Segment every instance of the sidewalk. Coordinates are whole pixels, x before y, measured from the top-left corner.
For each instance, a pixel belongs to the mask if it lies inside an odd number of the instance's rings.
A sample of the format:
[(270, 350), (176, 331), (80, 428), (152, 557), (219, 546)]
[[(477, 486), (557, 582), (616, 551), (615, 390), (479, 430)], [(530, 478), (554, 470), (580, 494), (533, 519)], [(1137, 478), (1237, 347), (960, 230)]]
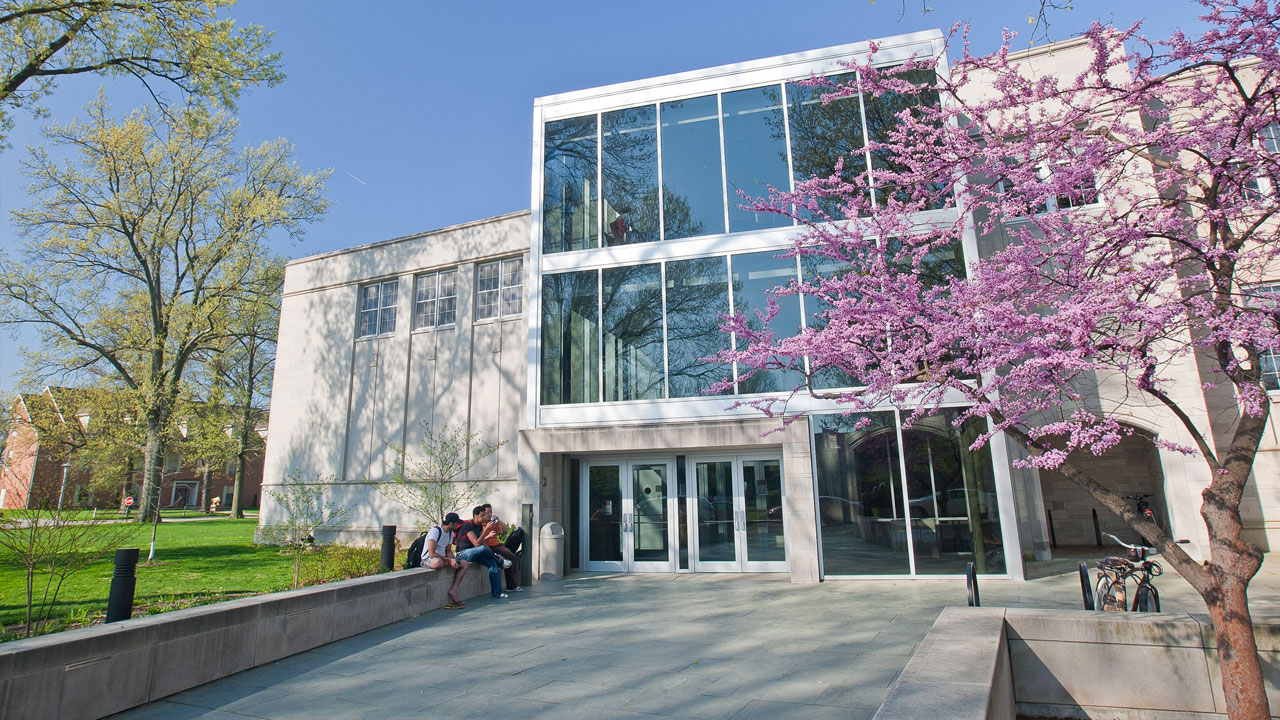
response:
[[(965, 584), (958, 580), (831, 581), (815, 585), (794, 585), (781, 575), (628, 575), (580, 574), (561, 582), (543, 582), (507, 601), (471, 600), (462, 611), (438, 611), (376, 630), (179, 694), (165, 701), (116, 716), (130, 720), (264, 718), (386, 719), (486, 715), (499, 717), (572, 719), (680, 717), (749, 720), (769, 718), (869, 718), (943, 606), (965, 604)], [(1074, 573), (1026, 582), (987, 580), (980, 583), (983, 606), (1080, 608), (1079, 580)], [(1170, 571), (1159, 581), (1165, 612), (1204, 612), (1203, 602), (1186, 583)], [(1280, 610), (1280, 563), (1269, 561), (1253, 584), (1252, 602), (1260, 613)]]

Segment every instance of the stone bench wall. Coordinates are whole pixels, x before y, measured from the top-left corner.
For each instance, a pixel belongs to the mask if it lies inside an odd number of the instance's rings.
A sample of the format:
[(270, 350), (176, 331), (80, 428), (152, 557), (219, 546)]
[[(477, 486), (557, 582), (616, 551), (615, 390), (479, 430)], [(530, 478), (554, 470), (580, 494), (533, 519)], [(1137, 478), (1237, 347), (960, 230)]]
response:
[[(172, 694), (341, 639), (443, 607), (455, 572), (413, 569), (218, 603), (0, 644), (0, 718), (48, 718), (95, 720)], [(462, 599), (485, 595), (490, 591), (484, 567), (473, 567), (458, 590)]]
[[(1132, 720), (1202, 720), (1225, 717), (1215, 635), (1207, 614), (1138, 614), (1077, 611), (951, 607), (942, 612), (891, 689), (874, 720), (939, 717), (973, 720), (1004, 720), (1026, 717)], [(1253, 620), (1273, 717), (1280, 717), (1280, 622), (1260, 615)]]

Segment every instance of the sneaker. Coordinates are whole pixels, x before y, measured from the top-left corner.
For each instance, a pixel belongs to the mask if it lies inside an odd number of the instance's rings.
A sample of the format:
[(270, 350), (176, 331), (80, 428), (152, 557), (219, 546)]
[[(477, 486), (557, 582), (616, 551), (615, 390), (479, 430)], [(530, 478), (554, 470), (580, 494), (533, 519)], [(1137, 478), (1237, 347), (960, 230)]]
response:
[(497, 598), (495, 599), (506, 599), (510, 597), (507, 593), (501, 593), (495, 597)]
[(510, 560), (506, 558), (500, 558), (502, 569), (506, 569), (510, 568), (512, 564)]
[(519, 586), (510, 589), (511, 592), (522, 592), (524, 591), (523, 587)]

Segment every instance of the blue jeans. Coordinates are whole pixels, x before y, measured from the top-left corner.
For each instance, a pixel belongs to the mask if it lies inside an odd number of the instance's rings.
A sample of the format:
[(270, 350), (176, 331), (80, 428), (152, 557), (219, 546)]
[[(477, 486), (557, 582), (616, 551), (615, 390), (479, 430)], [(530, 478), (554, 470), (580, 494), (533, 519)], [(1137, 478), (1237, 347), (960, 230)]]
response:
[(457, 552), (456, 558), (471, 563), (481, 563), (487, 567), (492, 597), (498, 598), (502, 593), (500, 562), (497, 556), (487, 547), (474, 547)]

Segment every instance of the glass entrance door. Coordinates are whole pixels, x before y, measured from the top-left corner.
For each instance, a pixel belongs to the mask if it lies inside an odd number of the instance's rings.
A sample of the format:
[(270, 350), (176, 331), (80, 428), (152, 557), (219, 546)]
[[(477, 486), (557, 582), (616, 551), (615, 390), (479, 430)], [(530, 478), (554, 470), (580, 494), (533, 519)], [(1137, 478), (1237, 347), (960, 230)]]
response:
[(785, 572), (787, 568), (784, 539), (781, 462), (777, 458), (738, 457), (691, 459), (692, 471), (688, 480), (691, 523), (695, 524), (691, 554), (691, 570), (704, 572)]
[(585, 508), (582, 536), (587, 540), (586, 569), (632, 572), (674, 572), (675, 527), (671, 519), (675, 516), (672, 463), (668, 460), (651, 461), (592, 461), (583, 464), (583, 504)]

